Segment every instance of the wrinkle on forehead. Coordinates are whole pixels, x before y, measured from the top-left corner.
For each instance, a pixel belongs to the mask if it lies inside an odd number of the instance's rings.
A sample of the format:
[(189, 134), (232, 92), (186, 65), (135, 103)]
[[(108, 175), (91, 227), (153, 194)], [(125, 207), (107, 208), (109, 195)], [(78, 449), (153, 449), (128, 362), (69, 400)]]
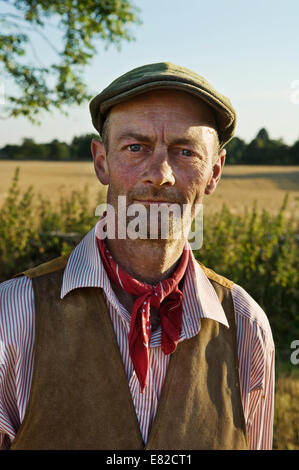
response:
[(205, 125), (216, 129), (216, 120), (212, 108), (203, 101), (186, 92), (175, 90), (155, 90), (134, 97), (113, 107), (110, 112), (112, 116), (116, 113), (139, 113), (140, 118), (143, 116), (151, 117), (158, 116), (162, 119), (174, 119), (174, 117), (193, 121), (195, 125)]

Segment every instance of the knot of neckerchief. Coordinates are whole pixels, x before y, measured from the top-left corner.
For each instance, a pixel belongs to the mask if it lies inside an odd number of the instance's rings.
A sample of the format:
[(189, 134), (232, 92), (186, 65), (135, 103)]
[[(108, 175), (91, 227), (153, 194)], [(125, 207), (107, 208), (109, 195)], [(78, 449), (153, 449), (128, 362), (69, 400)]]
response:
[(133, 278), (116, 263), (112, 257), (106, 245), (105, 241), (97, 238), (98, 244), (100, 250), (101, 258), (108, 276), (115, 284), (130, 294), (137, 296), (132, 309), (129, 336), (129, 349), (132, 362), (143, 394), (147, 382), (147, 378), (149, 363), (149, 346), (151, 335), (150, 306), (154, 308), (158, 309), (162, 331), (161, 346), (163, 353), (167, 355), (175, 352), (182, 328), (182, 304), (183, 294), (179, 288), (179, 284), (185, 273), (189, 259), (190, 249), (184, 249), (178, 266), (172, 276), (153, 285), (143, 283)]

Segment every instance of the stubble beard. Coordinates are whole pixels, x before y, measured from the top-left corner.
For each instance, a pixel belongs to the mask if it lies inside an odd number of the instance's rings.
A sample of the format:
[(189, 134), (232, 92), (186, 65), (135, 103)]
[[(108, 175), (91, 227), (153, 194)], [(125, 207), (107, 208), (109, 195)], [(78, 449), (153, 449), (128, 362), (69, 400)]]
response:
[[(126, 202), (124, 210), (119, 214), (119, 197), (109, 185), (107, 196), (107, 203), (114, 207), (115, 215), (115, 228), (116, 238), (119, 233), (125, 234), (127, 241), (131, 241), (145, 244), (153, 247), (158, 246), (183, 245), (186, 241), (195, 213), (194, 207), (184, 201), (182, 195), (174, 196), (161, 191), (152, 191), (153, 194), (145, 193), (145, 191), (131, 192), (123, 196)], [(146, 199), (150, 200), (157, 198), (166, 199), (170, 202), (159, 204), (144, 204), (138, 200)], [(138, 220), (138, 224), (133, 223), (136, 219), (136, 213), (133, 209), (140, 210)], [(142, 232), (140, 237), (135, 238), (134, 228)], [(121, 227), (119, 232), (119, 224)]]

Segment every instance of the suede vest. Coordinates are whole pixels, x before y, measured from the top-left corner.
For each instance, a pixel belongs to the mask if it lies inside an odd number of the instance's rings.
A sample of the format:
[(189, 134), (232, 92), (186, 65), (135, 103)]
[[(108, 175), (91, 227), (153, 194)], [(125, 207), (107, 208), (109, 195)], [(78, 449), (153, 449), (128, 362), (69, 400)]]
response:
[(35, 303), (35, 322), (34, 367), (29, 401), (23, 421), (10, 449), (63, 450), (90, 449), (127, 450), (234, 449), (248, 449), (248, 440), (240, 390), (235, 317), (231, 290), (233, 283), (202, 266), (214, 288), (224, 309), (230, 328), (210, 319), (202, 319), (199, 333), (194, 337), (179, 343), (177, 349), (171, 356), (156, 415), (145, 446), (143, 442), (122, 359), (107, 306), (101, 289), (92, 287), (75, 289), (60, 300), (60, 293), (66, 260), (62, 257), (21, 273), (32, 279)]

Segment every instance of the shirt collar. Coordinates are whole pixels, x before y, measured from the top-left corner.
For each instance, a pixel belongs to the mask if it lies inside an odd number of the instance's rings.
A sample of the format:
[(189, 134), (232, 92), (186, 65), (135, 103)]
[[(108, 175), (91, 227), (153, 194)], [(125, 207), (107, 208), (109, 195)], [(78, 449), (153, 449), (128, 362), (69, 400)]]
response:
[[(115, 308), (118, 308), (117, 302), (108, 277), (102, 263), (96, 239), (97, 228), (100, 220), (96, 225), (81, 241), (75, 248), (70, 255), (64, 273), (60, 297), (62, 299), (71, 291), (77, 288), (88, 287), (98, 287), (103, 289), (106, 295)], [(194, 318), (209, 318), (225, 325), (229, 328), (225, 313), (216, 293), (205, 273), (197, 262), (191, 250), (191, 255), (187, 268), (183, 288), (183, 294), (189, 293), (183, 297), (183, 310), (185, 315), (190, 325)]]
[(200, 318), (208, 318), (223, 324), (228, 328), (229, 326), (223, 307), (211, 283), (198, 262), (196, 260), (192, 251), (191, 252), (191, 257), (186, 271), (184, 288), (188, 291), (189, 296), (184, 296), (185, 300), (185, 304), (192, 299), (193, 305), (192, 304), (193, 309), (197, 310)]

